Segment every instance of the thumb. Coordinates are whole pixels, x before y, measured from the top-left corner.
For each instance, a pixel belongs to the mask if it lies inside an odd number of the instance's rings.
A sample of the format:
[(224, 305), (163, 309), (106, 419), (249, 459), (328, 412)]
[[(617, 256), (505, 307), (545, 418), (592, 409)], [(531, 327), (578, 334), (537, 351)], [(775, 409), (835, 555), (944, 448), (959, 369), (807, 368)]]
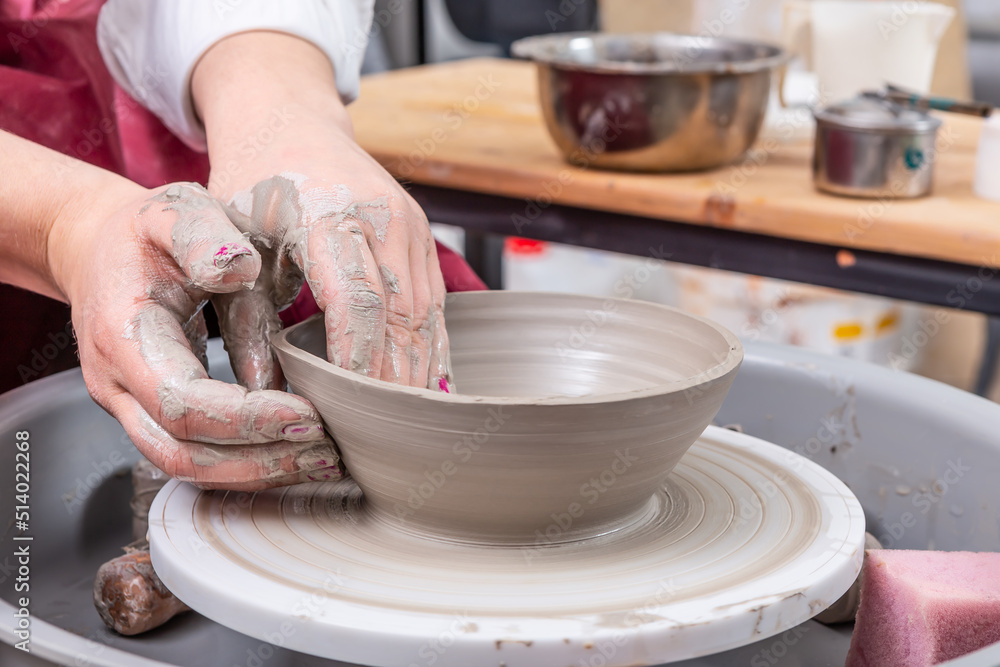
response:
[(140, 211), (140, 216), (152, 213), (166, 214), (162, 222), (150, 226), (150, 242), (172, 255), (180, 268), (196, 287), (215, 293), (229, 293), (251, 286), (256, 280), (261, 268), (260, 254), (229, 219), (220, 204), (201, 186), (193, 183), (175, 183), (153, 196)]

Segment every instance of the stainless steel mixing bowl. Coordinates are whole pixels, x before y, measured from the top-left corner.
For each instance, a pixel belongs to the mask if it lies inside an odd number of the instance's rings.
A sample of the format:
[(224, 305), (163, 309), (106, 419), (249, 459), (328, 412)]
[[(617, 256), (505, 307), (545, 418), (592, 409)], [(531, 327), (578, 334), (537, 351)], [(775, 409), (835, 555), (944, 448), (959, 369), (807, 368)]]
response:
[(735, 161), (754, 143), (763, 122), (771, 85), (772, 71), (786, 62), (786, 53), (779, 47), (760, 43), (664, 33), (622, 35), (590, 33), (568, 33), (527, 38), (513, 43), (512, 54), (537, 62), (540, 101), (548, 130), (568, 161), (576, 165), (640, 171), (693, 171), (716, 167)]

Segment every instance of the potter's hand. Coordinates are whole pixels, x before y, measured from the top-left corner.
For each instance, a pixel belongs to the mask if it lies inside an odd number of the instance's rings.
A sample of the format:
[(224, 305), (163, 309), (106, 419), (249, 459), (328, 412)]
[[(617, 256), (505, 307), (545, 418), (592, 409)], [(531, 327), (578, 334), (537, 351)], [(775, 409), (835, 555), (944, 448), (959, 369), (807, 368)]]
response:
[(221, 206), (198, 185), (177, 184), (151, 191), (110, 175), (107, 184), (95, 185), (65, 223), (54, 225), (49, 241), (50, 257), (61, 291), (70, 302), (84, 377), (92, 397), (120, 421), (134, 444), (152, 462), (169, 475), (209, 488), (255, 489), (340, 476), (333, 444), (325, 435), (317, 413), (307, 401), (282, 391), (256, 391), (209, 379), (204, 366), (206, 331), (200, 310), (210, 294), (242, 291), (256, 279), (262, 263), (259, 255), (227, 218)]
[(280, 388), (284, 383), (266, 336), (280, 328), (277, 311), (292, 302), (305, 279), (325, 316), (328, 359), (344, 368), (387, 381), (446, 390), (449, 382), (448, 341), (443, 318), (444, 284), (430, 230), (422, 210), (385, 171), (354, 142), (350, 123), (336, 90), (331, 65), (317, 48), (292, 36), (273, 33), (244, 33), (219, 42), (206, 53), (194, 72), (192, 87), (196, 106), (206, 125), (211, 163), (210, 192), (230, 205), (230, 217), (255, 245), (264, 260), (260, 279), (252, 290), (230, 293), (214, 299), (238, 378), (252, 388)]

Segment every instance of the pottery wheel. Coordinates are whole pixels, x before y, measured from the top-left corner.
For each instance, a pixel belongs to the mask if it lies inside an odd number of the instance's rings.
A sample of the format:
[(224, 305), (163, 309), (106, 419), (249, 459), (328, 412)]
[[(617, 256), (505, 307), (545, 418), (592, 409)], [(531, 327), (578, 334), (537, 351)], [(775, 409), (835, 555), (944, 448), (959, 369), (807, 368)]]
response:
[(423, 666), (651, 665), (727, 650), (792, 628), (829, 606), (853, 583), (862, 562), (865, 523), (861, 506), (849, 489), (829, 472), (790, 451), (745, 435), (710, 427), (679, 463), (643, 518), (613, 533), (572, 543), (550, 543), (565, 516), (542, 528), (538, 544), (522, 547), (488, 547), (443, 541), (402, 532), (368, 514), (354, 482), (317, 483), (253, 494), (206, 492), (174, 480), (159, 493), (150, 512), (150, 541), (153, 566), (168, 588), (196, 611), (224, 625), (273, 644), (322, 657), (375, 666)]

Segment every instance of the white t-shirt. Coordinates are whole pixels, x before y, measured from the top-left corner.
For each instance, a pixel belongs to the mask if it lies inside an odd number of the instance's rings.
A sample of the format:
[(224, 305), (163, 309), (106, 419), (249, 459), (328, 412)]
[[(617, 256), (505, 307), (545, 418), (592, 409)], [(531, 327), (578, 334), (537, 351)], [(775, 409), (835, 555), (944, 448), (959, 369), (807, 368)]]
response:
[(101, 9), (97, 31), (98, 43), (106, 65), (117, 82), (133, 97), (161, 119), (167, 127), (195, 150), (206, 150), (205, 130), (195, 114), (190, 91), (191, 74), (198, 60), (213, 44), (230, 35), (255, 30), (268, 30), (291, 34), (313, 43), (328, 56), (334, 68), (338, 91), (346, 104), (358, 96), (360, 71), (372, 22), (374, 0), (176, 0), (109, 0)]

